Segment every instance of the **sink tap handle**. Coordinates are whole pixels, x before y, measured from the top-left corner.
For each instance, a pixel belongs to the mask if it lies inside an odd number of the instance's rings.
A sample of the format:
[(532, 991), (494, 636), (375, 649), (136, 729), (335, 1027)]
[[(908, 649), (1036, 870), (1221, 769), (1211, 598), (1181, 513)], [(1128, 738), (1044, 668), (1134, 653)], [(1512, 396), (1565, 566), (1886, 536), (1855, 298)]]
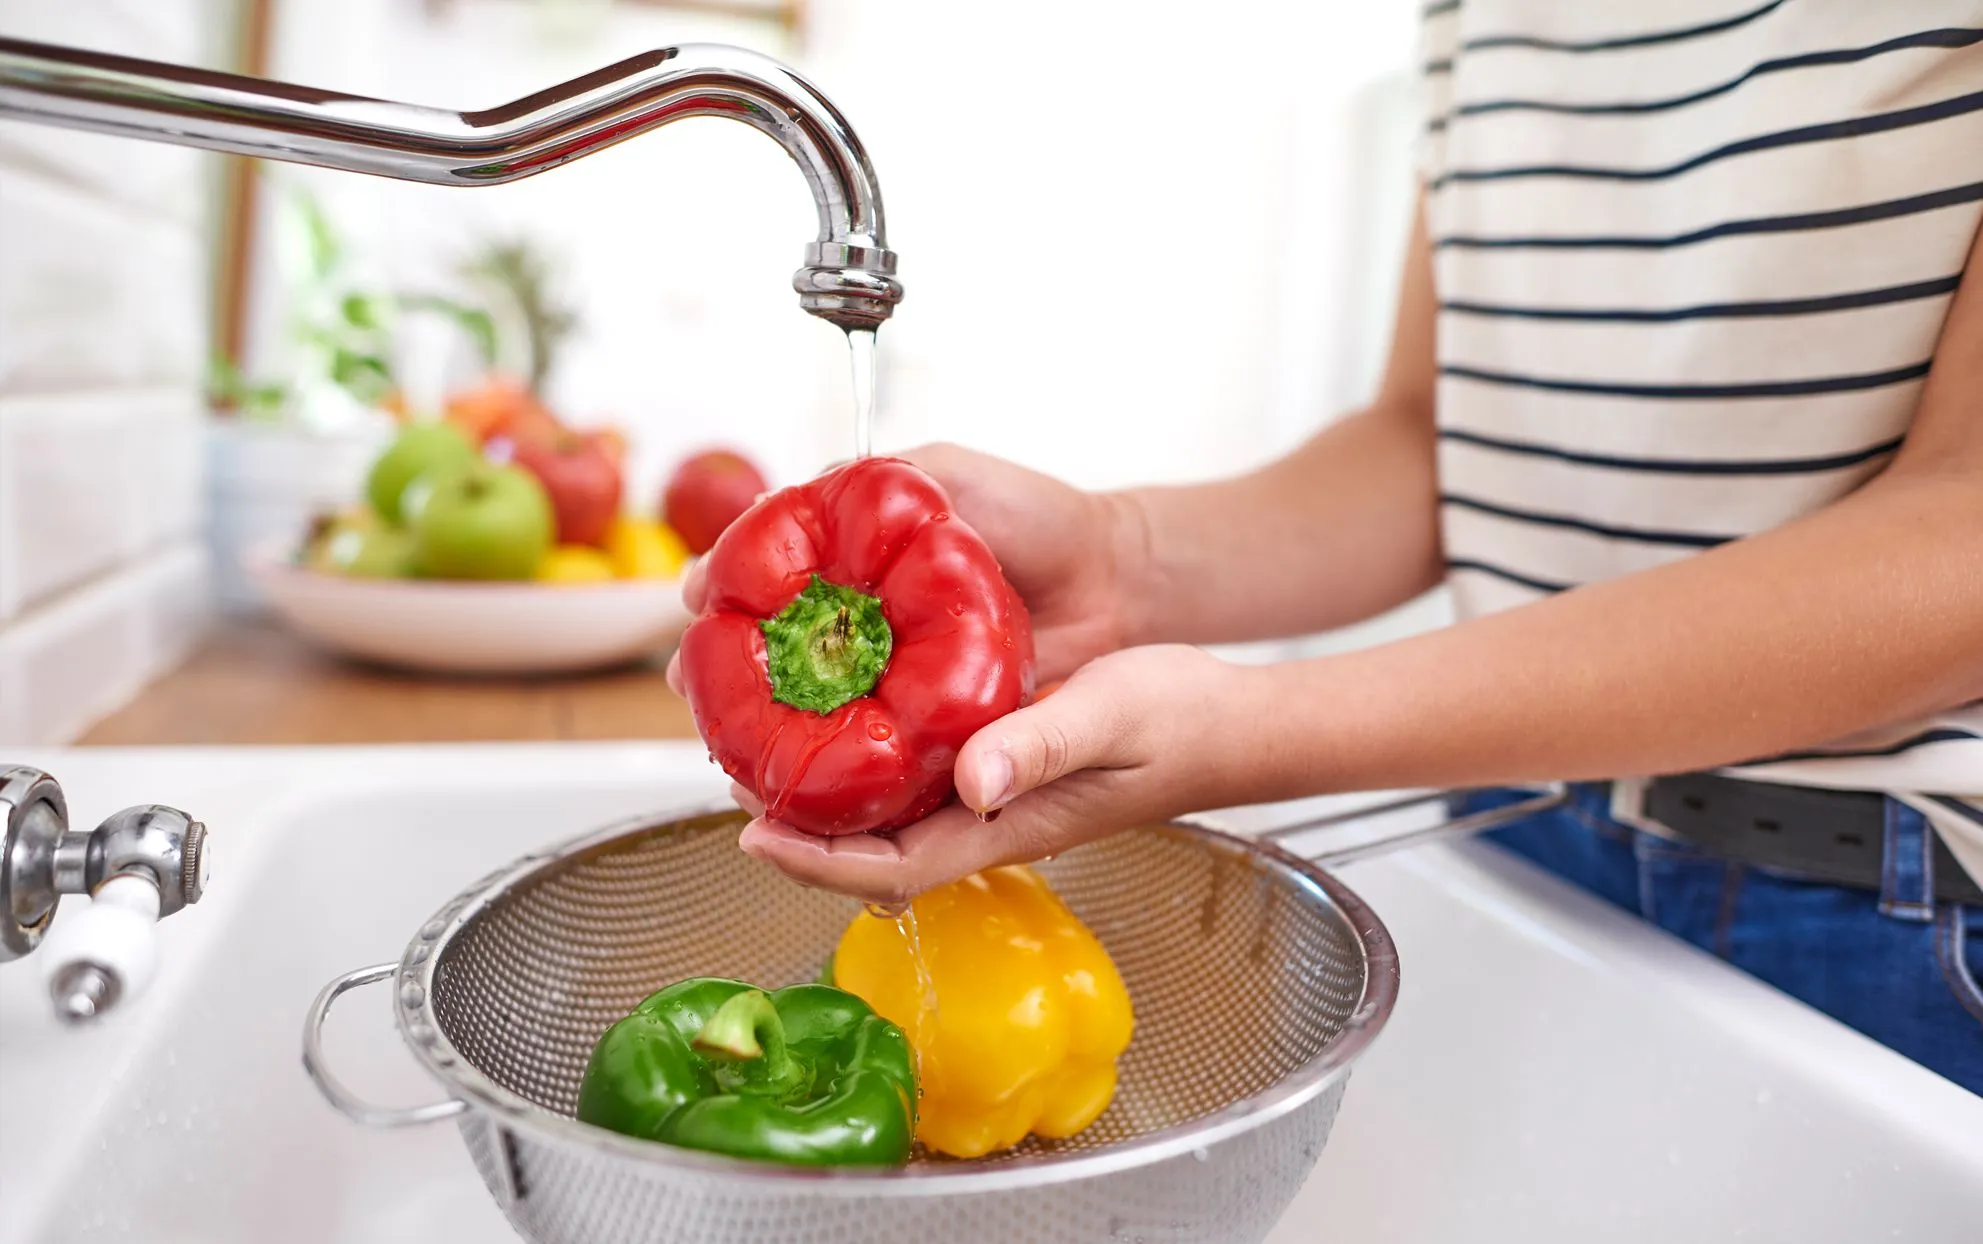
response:
[[(59, 1016), (71, 1022), (92, 1019), (142, 990), (156, 967), (153, 924), (199, 900), (207, 884), (209, 851), (205, 826), (180, 810), (160, 805), (141, 805), (118, 811), (89, 833), (68, 830), (66, 803), (59, 785), (44, 772), (23, 766), (0, 766), (0, 814), (5, 814), (4, 838), (0, 838), (0, 962), (27, 955), (48, 941), (43, 971)], [(63, 896), (88, 894), (94, 901), (51, 933), (54, 916)]]

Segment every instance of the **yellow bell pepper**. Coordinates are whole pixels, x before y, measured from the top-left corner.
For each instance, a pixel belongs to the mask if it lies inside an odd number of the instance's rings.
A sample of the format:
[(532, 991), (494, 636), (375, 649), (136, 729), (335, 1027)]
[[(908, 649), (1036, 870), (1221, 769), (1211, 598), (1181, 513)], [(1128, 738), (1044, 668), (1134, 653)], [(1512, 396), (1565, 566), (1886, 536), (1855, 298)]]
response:
[(672, 579), (681, 575), (689, 558), (689, 550), (672, 528), (661, 522), (622, 516), (613, 521), (604, 542), (606, 552), (618, 577), (632, 579)]
[(575, 545), (558, 545), (549, 550), (539, 564), (535, 577), (541, 582), (560, 585), (586, 584), (611, 581), (615, 577), (612, 564), (607, 555), (592, 547)]
[[(1032, 1133), (1051, 1138), (1071, 1137), (1094, 1121), (1108, 1105), (1116, 1087), (1116, 1061), (1132, 1037), (1133, 1017), (1126, 986), (1101, 944), (1035, 872), (1017, 866), (990, 870), (920, 896), (900, 923), (864, 913), (849, 926), (835, 950), (833, 983), (857, 995), (909, 1035), (917, 1055), (921, 1095), (916, 1134), (929, 1150), (968, 1159), (1013, 1146)], [(922, 972), (912, 957), (912, 943), (920, 943)]]

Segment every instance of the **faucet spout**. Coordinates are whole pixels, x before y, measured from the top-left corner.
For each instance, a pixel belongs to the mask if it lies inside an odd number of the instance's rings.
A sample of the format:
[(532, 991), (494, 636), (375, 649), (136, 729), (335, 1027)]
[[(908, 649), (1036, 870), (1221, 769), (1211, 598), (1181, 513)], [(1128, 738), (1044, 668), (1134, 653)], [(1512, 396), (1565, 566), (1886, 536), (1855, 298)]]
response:
[(485, 186), (529, 177), (687, 116), (723, 116), (744, 122), (774, 138), (798, 164), (814, 196), (820, 228), (792, 282), (804, 309), (847, 330), (872, 329), (887, 319), (902, 295), (894, 253), (887, 248), (880, 187), (861, 141), (835, 105), (797, 73), (767, 57), (725, 45), (691, 44), (644, 53), (506, 105), (475, 112), (448, 111), (65, 47), (0, 38), (0, 117), (442, 185)]

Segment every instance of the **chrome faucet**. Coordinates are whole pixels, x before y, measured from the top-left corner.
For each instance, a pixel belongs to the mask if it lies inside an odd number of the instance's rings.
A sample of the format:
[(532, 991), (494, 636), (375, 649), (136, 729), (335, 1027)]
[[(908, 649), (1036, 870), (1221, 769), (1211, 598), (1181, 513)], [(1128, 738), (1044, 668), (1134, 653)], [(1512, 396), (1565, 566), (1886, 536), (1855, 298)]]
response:
[(477, 112), (447, 111), (64, 47), (0, 38), (0, 117), (443, 185), (478, 186), (518, 180), (564, 164), (669, 122), (692, 116), (725, 116), (749, 124), (774, 138), (798, 164), (816, 199), (820, 228), (792, 282), (804, 309), (849, 331), (879, 327), (902, 297), (894, 253), (887, 248), (879, 185), (860, 141), (834, 104), (793, 71), (762, 55), (723, 45), (684, 45), (639, 55), (512, 103)]

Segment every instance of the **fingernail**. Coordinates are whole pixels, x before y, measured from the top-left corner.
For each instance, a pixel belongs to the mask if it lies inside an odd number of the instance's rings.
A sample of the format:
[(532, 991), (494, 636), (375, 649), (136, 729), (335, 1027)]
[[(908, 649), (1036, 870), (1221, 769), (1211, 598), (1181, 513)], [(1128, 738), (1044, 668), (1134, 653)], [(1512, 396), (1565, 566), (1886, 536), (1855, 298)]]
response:
[(980, 813), (993, 813), (1012, 799), (1013, 768), (1009, 758), (1002, 752), (994, 751), (984, 760), (984, 788), (991, 793)]
[(1002, 809), (996, 808), (991, 809), (977, 814), (978, 819), (982, 822), (988, 824), (996, 821), (1001, 814)]

